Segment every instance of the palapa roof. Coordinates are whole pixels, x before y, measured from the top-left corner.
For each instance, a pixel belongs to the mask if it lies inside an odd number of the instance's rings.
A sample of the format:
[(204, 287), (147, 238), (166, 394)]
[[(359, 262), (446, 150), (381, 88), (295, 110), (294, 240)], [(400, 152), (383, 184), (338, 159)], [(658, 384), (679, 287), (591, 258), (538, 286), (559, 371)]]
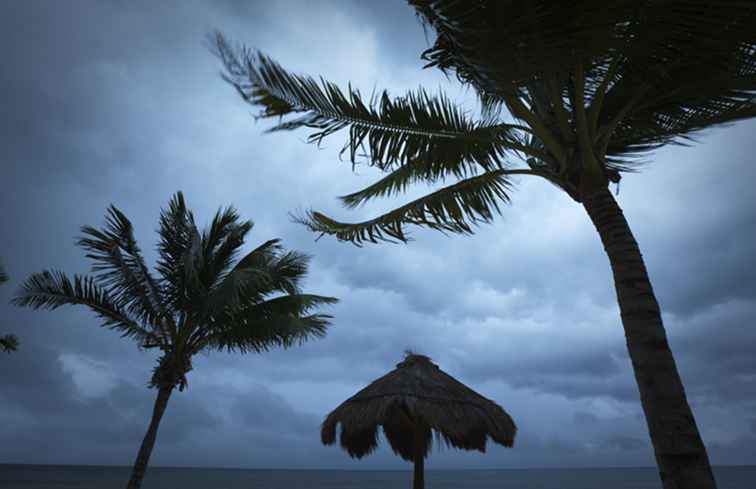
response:
[(487, 437), (500, 444), (511, 448), (516, 432), (516, 427), (511, 417), (497, 404), (475, 392), (443, 371), (426, 356), (409, 353), (403, 362), (397, 364), (396, 369), (376, 380), (340, 405), (326, 417), (321, 430), (321, 441), (328, 446), (336, 441), (337, 424), (341, 424), (340, 445), (353, 457), (360, 458), (370, 453), (377, 447), (379, 426), (381, 426), (394, 452), (411, 462), (414, 455), (414, 429), (416, 421), (423, 428), (423, 453), (426, 457), (431, 444), (431, 432), (435, 432), (437, 441), (442, 440), (448, 445), (461, 449), (485, 451)]

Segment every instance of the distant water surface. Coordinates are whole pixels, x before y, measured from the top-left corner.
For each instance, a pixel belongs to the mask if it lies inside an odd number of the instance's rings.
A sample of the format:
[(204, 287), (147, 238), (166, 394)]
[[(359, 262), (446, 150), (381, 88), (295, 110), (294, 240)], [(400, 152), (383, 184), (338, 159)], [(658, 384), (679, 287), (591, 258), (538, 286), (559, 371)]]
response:
[[(148, 468), (143, 489), (379, 489), (410, 488), (412, 473), (408, 471), (270, 470), (183, 468)], [(524, 469), (502, 470), (430, 470), (426, 472), (426, 489), (662, 489), (654, 468), (602, 468), (598, 469)], [(123, 489), (131, 472), (129, 467), (26, 465), (0, 465), (0, 489)], [(719, 489), (756, 489), (756, 466), (732, 466), (714, 468)]]

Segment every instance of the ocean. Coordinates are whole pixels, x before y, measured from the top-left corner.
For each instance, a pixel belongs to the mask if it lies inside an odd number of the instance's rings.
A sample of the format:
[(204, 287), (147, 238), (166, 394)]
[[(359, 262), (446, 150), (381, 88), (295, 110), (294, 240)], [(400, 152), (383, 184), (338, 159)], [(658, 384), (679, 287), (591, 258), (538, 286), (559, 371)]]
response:
[[(153, 467), (148, 469), (143, 488), (150, 489), (374, 489), (411, 488), (412, 471), (276, 470), (262, 470)], [(500, 470), (427, 470), (426, 475), (426, 489), (661, 489), (655, 468), (601, 468), (597, 469), (522, 469)], [(124, 489), (130, 473), (129, 467), (27, 465), (0, 465), (0, 489)], [(756, 489), (756, 466), (728, 466), (714, 468), (719, 489)]]

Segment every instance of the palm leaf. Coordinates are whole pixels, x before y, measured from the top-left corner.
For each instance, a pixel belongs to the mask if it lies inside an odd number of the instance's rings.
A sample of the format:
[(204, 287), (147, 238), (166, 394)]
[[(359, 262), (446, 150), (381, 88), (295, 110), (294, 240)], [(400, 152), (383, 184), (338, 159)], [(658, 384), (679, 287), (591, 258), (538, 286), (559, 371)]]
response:
[(258, 303), (272, 290), (274, 279), (272, 266), (281, 250), (280, 239), (271, 239), (251, 251), (241, 259), (237, 263), (209, 292), (203, 312), (204, 318), (221, 315), (227, 308), (236, 309), (243, 302)]
[[(266, 242), (248, 254), (209, 292), (202, 315), (198, 318), (200, 322), (214, 324), (227, 324), (235, 322), (238, 317), (257, 320), (266, 317), (266, 311), (301, 316), (314, 307), (322, 303), (331, 303), (334, 299), (300, 293), (299, 283), (305, 276), (309, 259), (308, 255), (293, 251), (283, 252), (277, 238)], [(211, 334), (209, 330), (197, 332), (191, 342), (196, 344)], [(274, 299), (265, 299), (276, 292), (288, 294)]]
[(228, 270), (236, 256), (240, 247), (244, 244), (244, 239), (253, 226), (251, 221), (239, 222), (239, 215), (233, 207), (228, 207), (217, 212), (209, 228), (202, 232), (201, 238), (204, 257), (203, 263), (205, 267), (200, 273), (203, 283), (212, 288), (224, 275)]
[(310, 259), (310, 255), (295, 251), (287, 251), (276, 256), (270, 266), (269, 271), (271, 278), (268, 290), (264, 292), (268, 295), (277, 292), (282, 292), (288, 294), (299, 294), (301, 291), (300, 284), (306, 275)]
[[(304, 317), (291, 317), (287, 316), (265, 320), (252, 320), (223, 332), (213, 335), (207, 345), (218, 350), (238, 351), (242, 353), (253, 352), (265, 352), (274, 347), (280, 347), (287, 348), (302, 344), (311, 339), (324, 337), (330, 324), (332, 316), (324, 314), (316, 314)], [(254, 335), (250, 335), (248, 331), (255, 331)]]
[(336, 299), (330, 297), (310, 296), (306, 299), (301, 297), (292, 299), (287, 303), (282, 302), (271, 303), (277, 299), (249, 308), (243, 315), (235, 315), (232, 323), (227, 323), (202, 340), (201, 349), (205, 345), (220, 350), (247, 352), (263, 352), (275, 347), (289, 348), (296, 345), (300, 345), (310, 339), (324, 337), (331, 322), (332, 316), (325, 314), (313, 314), (306, 316), (298, 316), (295, 311), (313, 308), (319, 305), (335, 303)]
[(453, 0), (409, 0), (423, 23), (433, 28), (438, 35), (434, 45), (423, 53), (422, 57), (429, 63), (425, 67), (436, 67), (444, 71), (453, 70), (463, 82), (472, 84), (481, 92), (500, 95), (518, 95), (518, 89), (543, 73), (568, 73), (578, 61), (594, 58), (621, 43), (617, 33), (622, 24), (619, 19), (625, 19), (632, 13), (633, 1), (621, 0), (602, 2), (582, 1), (578, 3), (537, 0), (515, 1), (483, 1), (461, 2)]
[(170, 200), (168, 208), (161, 211), (158, 232), (160, 239), (158, 246), (159, 257), (157, 265), (157, 269), (161, 276), (160, 283), (166, 302), (177, 310), (182, 310), (187, 301), (187, 288), (184, 261), (188, 251), (192, 245), (196, 230), (193, 214), (188, 209), (182, 192), (177, 192)]
[(466, 234), (472, 233), (471, 225), (481, 222), (491, 222), (494, 212), (500, 213), (499, 202), (509, 203), (508, 192), (512, 185), (507, 176), (513, 172), (505, 170), (496, 170), (461, 181), (418, 199), (374, 219), (354, 224), (337, 222), (320, 213), (308, 212), (307, 216), (294, 218), (296, 221), (307, 226), (313, 231), (325, 234), (335, 235), (339, 240), (352, 242), (359, 245), (366, 241), (375, 243), (379, 241), (408, 240), (404, 230), (404, 224), (422, 225), (438, 230)]
[[(701, 46), (692, 61), (682, 56), (667, 61), (651, 80), (641, 80), (623, 73), (606, 95), (602, 112), (602, 122), (605, 144), (622, 151), (623, 146), (661, 145), (670, 142), (678, 142), (710, 127), (756, 116), (756, 44), (750, 47), (733, 47), (732, 52), (725, 56), (716, 50), (709, 52), (707, 46)], [(638, 71), (629, 63), (624, 69), (630, 71)], [(637, 100), (632, 107), (628, 107), (631, 99)], [(622, 154), (609, 152), (613, 157)], [(624, 117), (618, 117), (624, 112)]]
[(338, 299), (331, 297), (309, 294), (290, 294), (272, 298), (249, 307), (244, 310), (244, 314), (249, 317), (265, 318), (278, 317), (284, 315), (303, 316), (314, 309), (323, 305), (331, 305), (337, 303)]
[(173, 321), (163, 306), (163, 300), (157, 281), (151, 276), (134, 237), (132, 224), (124, 214), (114, 206), (110, 206), (106, 218), (106, 224), (101, 230), (88, 226), (81, 228), (84, 236), (77, 241), (78, 245), (88, 252), (86, 256), (94, 261), (92, 271), (96, 274), (99, 284), (107, 288), (109, 295), (120, 303), (125, 304), (129, 312), (144, 321), (164, 328), (164, 322)]
[[(438, 33), (434, 46), (423, 54), (430, 66), (454, 71), (462, 81), (474, 87), (490, 110), (500, 110), (508, 97), (522, 98), (531, 111), (552, 122), (557, 120), (556, 114), (544, 114), (537, 89), (544, 79), (557, 84), (558, 101), (574, 91), (572, 73), (576, 65), (584, 65), (584, 99), (592, 120), (603, 126), (604, 138), (602, 146), (607, 152), (608, 170), (631, 171), (639, 161), (636, 156), (670, 142), (682, 142), (703, 128), (756, 116), (756, 3), (739, 1), (669, 0), (661, 2), (637, 2), (633, 0), (582, 1), (577, 3), (530, 0), (460, 2), (453, 0), (410, 0), (423, 21)], [(567, 112), (576, 112), (575, 100), (568, 96), (564, 101)], [(617, 130), (622, 132), (620, 140), (610, 140)]]
[(247, 308), (251, 305), (261, 303), (267, 297), (278, 292), (294, 295), (301, 292), (299, 284), (306, 274), (310, 256), (294, 251), (283, 252), (278, 239), (273, 239), (263, 244), (248, 254), (208, 292), (207, 296), (202, 302), (204, 306), (200, 317), (204, 320), (208, 318), (217, 318), (227, 313)]
[(116, 299), (110, 295), (106, 289), (98, 285), (94, 277), (74, 275), (72, 281), (62, 272), (53, 270), (34, 274), (29, 277), (21, 286), (20, 290), (12, 300), (14, 305), (36, 309), (44, 309), (53, 310), (65, 305), (84, 305), (94, 312), (102, 321), (103, 326), (119, 331), (123, 337), (133, 338), (141, 344), (165, 344), (163, 337), (141, 326), (129, 313), (126, 307)]
[[(238, 227), (240, 217), (234, 206), (230, 206), (219, 209), (214, 216), (209, 228), (203, 231), (202, 236), (206, 255), (212, 255), (229, 235)], [(252, 225), (251, 221), (245, 221), (249, 225), (251, 230)]]
[(0, 350), (8, 353), (12, 352), (17, 351), (19, 343), (17, 337), (14, 335), (6, 335), (1, 337), (0, 338)]
[(198, 308), (211, 286), (203, 281), (203, 271), (207, 266), (205, 259), (201, 234), (193, 222), (189, 230), (190, 240), (180, 263), (183, 282), (183, 288), (182, 293), (185, 301), (182, 307), (185, 312), (195, 312)]
[[(403, 192), (413, 184), (420, 182), (431, 184), (439, 180), (443, 181), (448, 174), (460, 179), (471, 176), (467, 167), (459, 165), (445, 169), (439, 170), (431, 160), (421, 159), (400, 166), (373, 184), (357, 192), (338, 197), (347, 208), (354, 208), (378, 197), (389, 197)], [(523, 145), (525, 154), (538, 155), (538, 161), (549, 163), (542, 167), (548, 170), (556, 169), (558, 165), (555, 161), (543, 148), (528, 143)], [(504, 169), (497, 166), (493, 169)]]
[(270, 264), (281, 251), (282, 247), (280, 243), (280, 239), (272, 239), (265, 242), (250, 252), (237, 262), (232, 271), (251, 268), (254, 269), (263, 269), (268, 268)]
[(218, 317), (230, 311), (238, 310), (245, 305), (262, 301), (270, 289), (273, 278), (269, 270), (257, 268), (244, 268), (242, 269), (234, 270), (227, 274), (219, 284), (210, 291), (207, 298), (204, 302), (205, 306), (202, 313), (201, 319), (206, 320), (213, 317)]
[(359, 191), (343, 196), (338, 197), (347, 208), (354, 208), (378, 197), (386, 197), (398, 194), (405, 191), (411, 185), (419, 181), (425, 181), (423, 169), (417, 167), (422, 166), (421, 164), (404, 164), (373, 184)]
[(252, 227), (252, 223), (248, 221), (234, 226), (223, 240), (211, 254), (207, 252), (208, 246), (203, 238), (203, 246), (205, 253), (204, 269), (201, 271), (202, 283), (211, 288), (221, 281), (230, 270), (229, 269), (245, 241), (245, 237)]
[(359, 155), (364, 154), (370, 164), (385, 170), (412, 162), (421, 161), (427, 164), (426, 172), (436, 178), (452, 173), (458, 176), (477, 170), (502, 167), (505, 154), (510, 151), (526, 151), (523, 141), (527, 127), (488, 121), (484, 123), (474, 121), (442, 94), (434, 98), (423, 89), (392, 99), (385, 90), (366, 101), (357, 90), (350, 86), (346, 93), (333, 83), (289, 73), (274, 61), (263, 54), (245, 48), (234, 50), (220, 33), (216, 33), (213, 48), (225, 66), (224, 79), (236, 88), (247, 103), (261, 107), (260, 117), (279, 117), (298, 113), (304, 115), (278, 124), (270, 130), (287, 130), (305, 127), (317, 130), (309, 136), (309, 142), (318, 143), (335, 132), (349, 127), (349, 137), (341, 152), (349, 152), (350, 161), (356, 164)]
[(433, 46), (422, 54), (430, 66), (453, 71), (465, 82), (471, 83), (478, 91), (493, 94), (516, 94), (515, 88), (524, 86), (546, 73), (570, 73), (576, 64), (588, 66), (588, 92), (601, 84), (593, 77), (602, 75), (616, 53), (620, 52), (629, 59), (633, 69), (625, 72), (639, 80), (651, 78), (671, 60), (708, 53), (729, 56), (739, 41), (753, 41), (754, 3), (740, 0), (726, 0), (715, 2), (704, 0), (670, 0), (643, 2), (632, 0), (586, 0), (578, 2), (556, 2), (549, 0), (498, 0), (462, 2), (455, 0), (409, 0), (421, 20), (436, 31), (437, 38)]

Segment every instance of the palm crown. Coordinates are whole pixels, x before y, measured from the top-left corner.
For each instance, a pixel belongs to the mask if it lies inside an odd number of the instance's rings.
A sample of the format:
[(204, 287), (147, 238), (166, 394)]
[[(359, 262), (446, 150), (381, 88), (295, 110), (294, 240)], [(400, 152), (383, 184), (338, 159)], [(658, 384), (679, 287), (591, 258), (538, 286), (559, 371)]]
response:
[(423, 22), (438, 33), (434, 45), (422, 54), (428, 65), (455, 72), (460, 81), (473, 87), (480, 99), (483, 116), (476, 121), (442, 94), (434, 97), (421, 89), (393, 99), (385, 91), (366, 99), (351, 85), (345, 92), (330, 82), (292, 74), (258, 51), (233, 47), (218, 33), (211, 44), (225, 66), (225, 77), (249, 103), (261, 107), (261, 117), (301, 116), (280, 122), (270, 130), (314, 129), (308, 140), (316, 143), (345, 127), (350, 133), (343, 149), (355, 164), (364, 153), (367, 162), (387, 175), (365, 189), (340, 198), (347, 207), (354, 207), (375, 198), (391, 196), (419, 181), (436, 183), (453, 177), (457, 182), (369, 221), (345, 224), (313, 211), (298, 219), (314, 230), (348, 241), (406, 240), (405, 224), (418, 224), (446, 231), (470, 233), (472, 223), (489, 220), (509, 198), (513, 175), (522, 174), (544, 177), (580, 202), (586, 193), (620, 179), (620, 173), (635, 170), (646, 153), (670, 142), (683, 144), (700, 129), (756, 115), (756, 6), (753, 2), (685, 0), (613, 0), (566, 2), (539, 0), (484, 1), (410, 0)]
[(186, 387), (186, 374), (191, 368), (191, 356), (205, 349), (249, 351), (262, 351), (274, 346), (286, 347), (313, 337), (324, 337), (331, 316), (311, 312), (319, 306), (336, 302), (335, 298), (301, 293), (300, 284), (307, 270), (308, 256), (294, 251), (283, 251), (278, 239), (267, 241), (237, 260), (237, 256), (252, 225), (251, 221), (242, 221), (232, 207), (219, 210), (208, 228), (201, 232), (197, 229), (192, 212), (187, 209), (183, 195), (179, 191), (160, 215), (157, 279), (150, 273), (134, 238), (132, 223), (114, 205), (109, 208), (105, 226), (101, 230), (86, 226), (77, 244), (86, 251), (93, 263), (91, 276), (75, 275), (71, 280), (61, 271), (46, 271), (33, 275), (24, 283), (14, 301), (16, 305), (52, 309), (68, 304), (84, 305), (96, 313), (105, 325), (136, 341), (142, 348), (159, 348), (164, 352), (151, 380), (152, 387)]

